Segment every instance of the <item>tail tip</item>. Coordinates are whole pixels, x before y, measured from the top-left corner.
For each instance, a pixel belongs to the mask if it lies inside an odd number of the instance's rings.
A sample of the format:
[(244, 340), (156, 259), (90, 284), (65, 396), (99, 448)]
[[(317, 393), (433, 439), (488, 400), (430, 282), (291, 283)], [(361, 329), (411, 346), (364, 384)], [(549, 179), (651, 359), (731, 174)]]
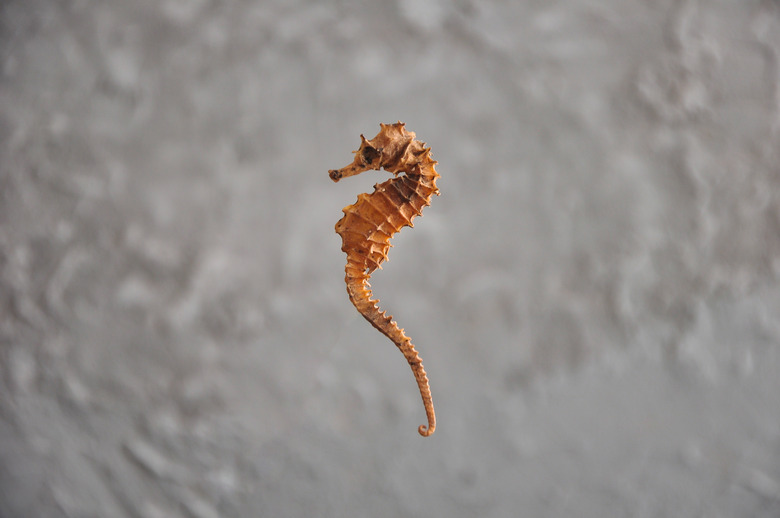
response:
[(420, 425), (418, 429), (418, 433), (423, 437), (427, 437), (433, 434), (435, 430), (435, 425), (430, 426), (428, 425)]

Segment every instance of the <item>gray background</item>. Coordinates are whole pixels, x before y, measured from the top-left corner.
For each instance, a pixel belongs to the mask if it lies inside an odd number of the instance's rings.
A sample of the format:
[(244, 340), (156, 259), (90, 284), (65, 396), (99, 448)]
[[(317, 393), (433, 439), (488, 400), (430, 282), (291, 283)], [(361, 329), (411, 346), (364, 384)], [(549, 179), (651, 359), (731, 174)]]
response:
[[(425, 1), (7, 0), (2, 3), (0, 109), (0, 517), (508, 516), (551, 517), (775, 517), (780, 515), (780, 4), (774, 1)], [(393, 345), (363, 320), (349, 303), (343, 282), (344, 255), (333, 227), (344, 207), (387, 174), (371, 172), (333, 185), (326, 171), (350, 163), (360, 132), (369, 137), (398, 118), (434, 149), (442, 192), (415, 227), (396, 235), (388, 264), (371, 279), (375, 294), (415, 341), (430, 376), (440, 426), (429, 440), (416, 435), (425, 415), (410, 369)]]

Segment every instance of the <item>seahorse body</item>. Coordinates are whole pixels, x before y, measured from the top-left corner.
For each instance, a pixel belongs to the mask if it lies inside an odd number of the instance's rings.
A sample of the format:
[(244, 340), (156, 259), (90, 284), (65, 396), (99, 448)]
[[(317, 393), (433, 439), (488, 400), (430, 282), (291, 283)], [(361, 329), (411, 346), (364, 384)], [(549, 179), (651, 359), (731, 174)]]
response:
[(394, 320), (377, 306), (379, 300), (372, 300), (368, 281), (371, 275), (387, 258), (391, 237), (404, 226), (413, 226), (412, 219), (422, 214), (423, 207), (429, 205), (433, 194), (439, 195), (435, 180), (440, 176), (435, 170), (436, 161), (431, 158), (430, 149), (422, 142), (415, 140), (415, 133), (406, 130), (403, 123), (381, 125), (381, 130), (375, 138), (368, 140), (361, 134), (361, 144), (352, 164), (341, 169), (328, 171), (333, 182), (368, 171), (383, 169), (394, 174), (393, 178), (376, 185), (373, 194), (359, 194), (356, 203), (343, 208), (344, 216), (334, 227), (343, 240), (342, 250), (347, 253), (346, 275), (345, 279), (350, 300), (361, 314), (377, 329), (395, 343), (409, 363), (418, 384), (429, 424), (419, 426), (418, 431), (423, 436), (430, 436), (435, 430), (436, 422), (428, 378), (416, 349)]

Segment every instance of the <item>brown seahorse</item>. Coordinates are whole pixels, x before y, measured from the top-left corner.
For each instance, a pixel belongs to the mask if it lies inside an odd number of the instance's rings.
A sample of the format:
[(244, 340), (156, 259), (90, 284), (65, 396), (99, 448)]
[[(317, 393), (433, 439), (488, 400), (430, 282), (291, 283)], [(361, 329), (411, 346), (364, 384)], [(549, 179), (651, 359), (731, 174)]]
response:
[(415, 133), (405, 130), (405, 124), (400, 122), (393, 124), (382, 124), (379, 134), (369, 141), (361, 134), (361, 143), (352, 164), (337, 170), (329, 170), (329, 176), (335, 182), (346, 177), (357, 175), (365, 171), (384, 169), (396, 176), (376, 186), (372, 194), (359, 194), (356, 203), (342, 209), (345, 215), (334, 227), (343, 240), (342, 250), (347, 253), (346, 275), (345, 279), (350, 300), (359, 312), (377, 329), (391, 340), (399, 348), (411, 367), (421, 394), (428, 422), (417, 429), (422, 436), (430, 436), (437, 425), (428, 379), (420, 358), (410, 339), (386, 313), (378, 308), (378, 300), (372, 300), (368, 281), (371, 275), (387, 258), (391, 237), (405, 226), (413, 227), (412, 219), (422, 214), (423, 207), (429, 205), (433, 194), (439, 195), (436, 180), (440, 176), (435, 170), (436, 161), (431, 158), (430, 149), (422, 142), (415, 140)]

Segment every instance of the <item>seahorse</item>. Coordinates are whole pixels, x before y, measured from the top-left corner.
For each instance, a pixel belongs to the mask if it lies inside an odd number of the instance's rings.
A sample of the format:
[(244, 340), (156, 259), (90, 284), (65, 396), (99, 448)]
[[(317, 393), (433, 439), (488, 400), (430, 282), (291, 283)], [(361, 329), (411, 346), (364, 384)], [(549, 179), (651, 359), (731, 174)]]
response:
[(430, 148), (426, 148), (424, 143), (415, 139), (415, 133), (405, 129), (405, 124), (399, 121), (394, 124), (380, 124), (380, 132), (369, 141), (361, 134), (361, 143), (352, 163), (340, 169), (328, 171), (333, 182), (368, 171), (383, 169), (393, 174), (393, 178), (375, 185), (373, 194), (359, 194), (356, 203), (343, 208), (344, 217), (335, 224), (335, 230), (342, 238), (342, 250), (347, 254), (346, 275), (345, 279), (349, 299), (366, 320), (387, 337), (398, 347), (411, 367), (420, 391), (428, 423), (418, 427), (419, 434), (426, 437), (435, 432), (436, 420), (428, 378), (420, 357), (410, 339), (392, 318), (378, 308), (378, 300), (372, 300), (369, 281), (371, 275), (387, 258), (391, 237), (405, 226), (413, 227), (412, 219), (422, 215), (422, 207), (430, 205), (433, 194), (440, 195), (435, 182), (440, 175), (435, 171), (436, 161), (431, 158)]

